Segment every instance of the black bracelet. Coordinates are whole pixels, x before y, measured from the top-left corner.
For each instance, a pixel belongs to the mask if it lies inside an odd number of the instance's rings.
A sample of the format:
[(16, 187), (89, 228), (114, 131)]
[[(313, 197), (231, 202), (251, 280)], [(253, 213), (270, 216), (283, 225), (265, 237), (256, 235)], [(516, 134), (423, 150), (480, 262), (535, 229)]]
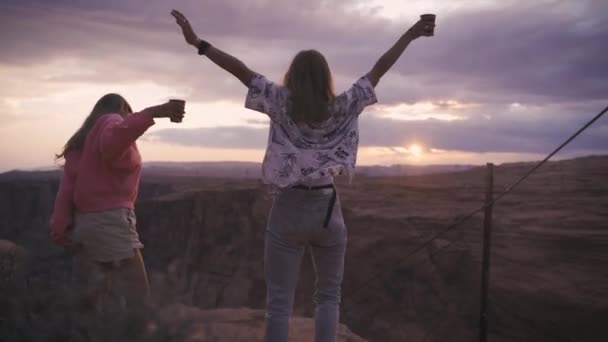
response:
[(211, 44), (204, 40), (201, 40), (199, 44), (198, 45), (198, 54), (200, 55), (204, 55), (209, 47), (211, 46)]

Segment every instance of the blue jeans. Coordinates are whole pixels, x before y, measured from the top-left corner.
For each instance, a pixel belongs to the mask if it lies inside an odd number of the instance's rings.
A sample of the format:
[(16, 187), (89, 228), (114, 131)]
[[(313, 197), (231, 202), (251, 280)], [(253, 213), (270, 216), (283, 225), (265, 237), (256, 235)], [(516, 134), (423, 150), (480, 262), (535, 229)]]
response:
[(325, 229), (323, 226), (331, 196), (332, 189), (315, 190), (285, 189), (274, 201), (266, 231), (264, 264), (267, 290), (266, 309), (266, 321), (265, 342), (284, 342), (288, 340), (289, 320), (292, 311), (295, 291), (301, 262), (306, 246), (310, 247), (316, 278), (314, 298), (315, 307), (315, 342), (335, 342), (339, 318), (340, 289), (343, 277), (344, 263), (347, 235), (339, 201), (337, 199), (328, 225)]

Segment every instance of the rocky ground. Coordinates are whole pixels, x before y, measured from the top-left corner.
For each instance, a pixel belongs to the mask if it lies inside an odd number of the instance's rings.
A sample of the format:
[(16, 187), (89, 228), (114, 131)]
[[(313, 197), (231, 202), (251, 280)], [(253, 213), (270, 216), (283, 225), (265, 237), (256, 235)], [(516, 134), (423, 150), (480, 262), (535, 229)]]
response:
[[(485, 171), (482, 167), (458, 173), (404, 177), (356, 178), (351, 186), (340, 181), (339, 188), (349, 236), (343, 292), (342, 321), (355, 333), (371, 341), (470, 341), (477, 338), (478, 330), (482, 215), (477, 215), (460, 227), (446, 234), (412, 256), (406, 258), (410, 251), (454, 221), (483, 204)], [(591, 157), (550, 163), (494, 207), (489, 315), (490, 341), (603, 341), (608, 339), (608, 191), (608, 157)], [(138, 228), (145, 246), (144, 255), (156, 295), (163, 300), (163, 310), (181, 310), (190, 314), (203, 330), (242, 324), (240, 328), (226, 328), (226, 332), (235, 332), (247, 325), (261, 328), (264, 293), (262, 254), (264, 227), (270, 203), (265, 188), (254, 179), (237, 181), (229, 179), (149, 175), (144, 178), (137, 206)], [(0, 174), (0, 239), (10, 240), (23, 248), (29, 260), (25, 288), (29, 294), (62, 287), (69, 275), (69, 256), (49, 242), (47, 222), (57, 187), (57, 173), (18, 174)], [(299, 317), (311, 317), (313, 309), (311, 299), (314, 283), (311, 263), (307, 258), (302, 266), (295, 310)], [(45, 303), (54, 302), (51, 294), (28, 307), (29, 313), (18, 307), (4, 313), (4, 333), (9, 318), (24, 315), (23, 324), (34, 324), (52, 312)], [(532, 164), (509, 164), (496, 167), (494, 192), (499, 193), (530, 168)], [(299, 318), (293, 328), (304, 333), (310, 330), (311, 321)], [(220, 317), (244, 317), (225, 323), (212, 323), (214, 312)], [(358, 341), (354, 334), (347, 334), (346, 341)]]

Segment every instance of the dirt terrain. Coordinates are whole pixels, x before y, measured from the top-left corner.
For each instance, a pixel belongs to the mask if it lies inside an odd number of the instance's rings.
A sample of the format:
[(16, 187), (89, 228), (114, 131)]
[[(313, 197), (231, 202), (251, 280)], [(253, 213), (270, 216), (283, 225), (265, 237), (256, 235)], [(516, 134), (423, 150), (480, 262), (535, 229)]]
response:
[[(463, 172), (401, 177), (356, 177), (351, 185), (340, 179), (338, 186), (349, 234), (341, 321), (356, 334), (370, 341), (471, 341), (477, 339), (478, 329), (482, 226), (483, 216), (479, 214), (410, 257), (409, 252), (455, 221), (483, 204), (485, 168), (474, 168)], [(490, 341), (608, 341), (608, 157), (602, 156), (548, 163), (494, 207), (490, 285), (489, 321)], [(145, 247), (143, 251), (155, 292), (166, 304), (179, 303), (194, 310), (237, 308), (247, 315), (264, 307), (264, 290), (262, 254), (265, 221), (271, 203), (265, 186), (255, 179), (238, 180), (195, 176), (170, 176), (154, 173), (145, 175), (137, 204), (138, 228)], [(11, 173), (0, 175), (0, 239), (10, 240), (29, 252), (27, 281), (23, 289), (29, 293), (60, 288), (69, 276), (69, 256), (49, 242), (47, 222), (58, 185), (58, 172), (40, 173)], [(296, 297), (295, 311), (298, 316), (311, 317), (313, 310), (311, 299), (314, 283), (310, 260), (305, 258)], [(534, 164), (517, 163), (496, 166), (494, 193), (500, 193)], [(34, 315), (26, 315), (24, 307), (5, 313), (4, 322), (19, 315), (31, 317), (23, 324), (38, 325), (35, 318), (51, 314), (51, 310), (36, 307)]]

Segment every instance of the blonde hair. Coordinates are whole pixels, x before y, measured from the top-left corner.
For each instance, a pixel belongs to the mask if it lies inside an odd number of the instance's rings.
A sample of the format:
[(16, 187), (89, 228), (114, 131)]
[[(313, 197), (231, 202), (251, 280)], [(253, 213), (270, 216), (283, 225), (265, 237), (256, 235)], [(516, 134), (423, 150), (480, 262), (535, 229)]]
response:
[(303, 50), (295, 56), (284, 78), (284, 84), (290, 92), (290, 105), (288, 109), (288, 115), (297, 123), (303, 122), (309, 124), (321, 123), (330, 117), (329, 106), (334, 97), (333, 84), (332, 76), (327, 62), (324, 56), (316, 50)]

